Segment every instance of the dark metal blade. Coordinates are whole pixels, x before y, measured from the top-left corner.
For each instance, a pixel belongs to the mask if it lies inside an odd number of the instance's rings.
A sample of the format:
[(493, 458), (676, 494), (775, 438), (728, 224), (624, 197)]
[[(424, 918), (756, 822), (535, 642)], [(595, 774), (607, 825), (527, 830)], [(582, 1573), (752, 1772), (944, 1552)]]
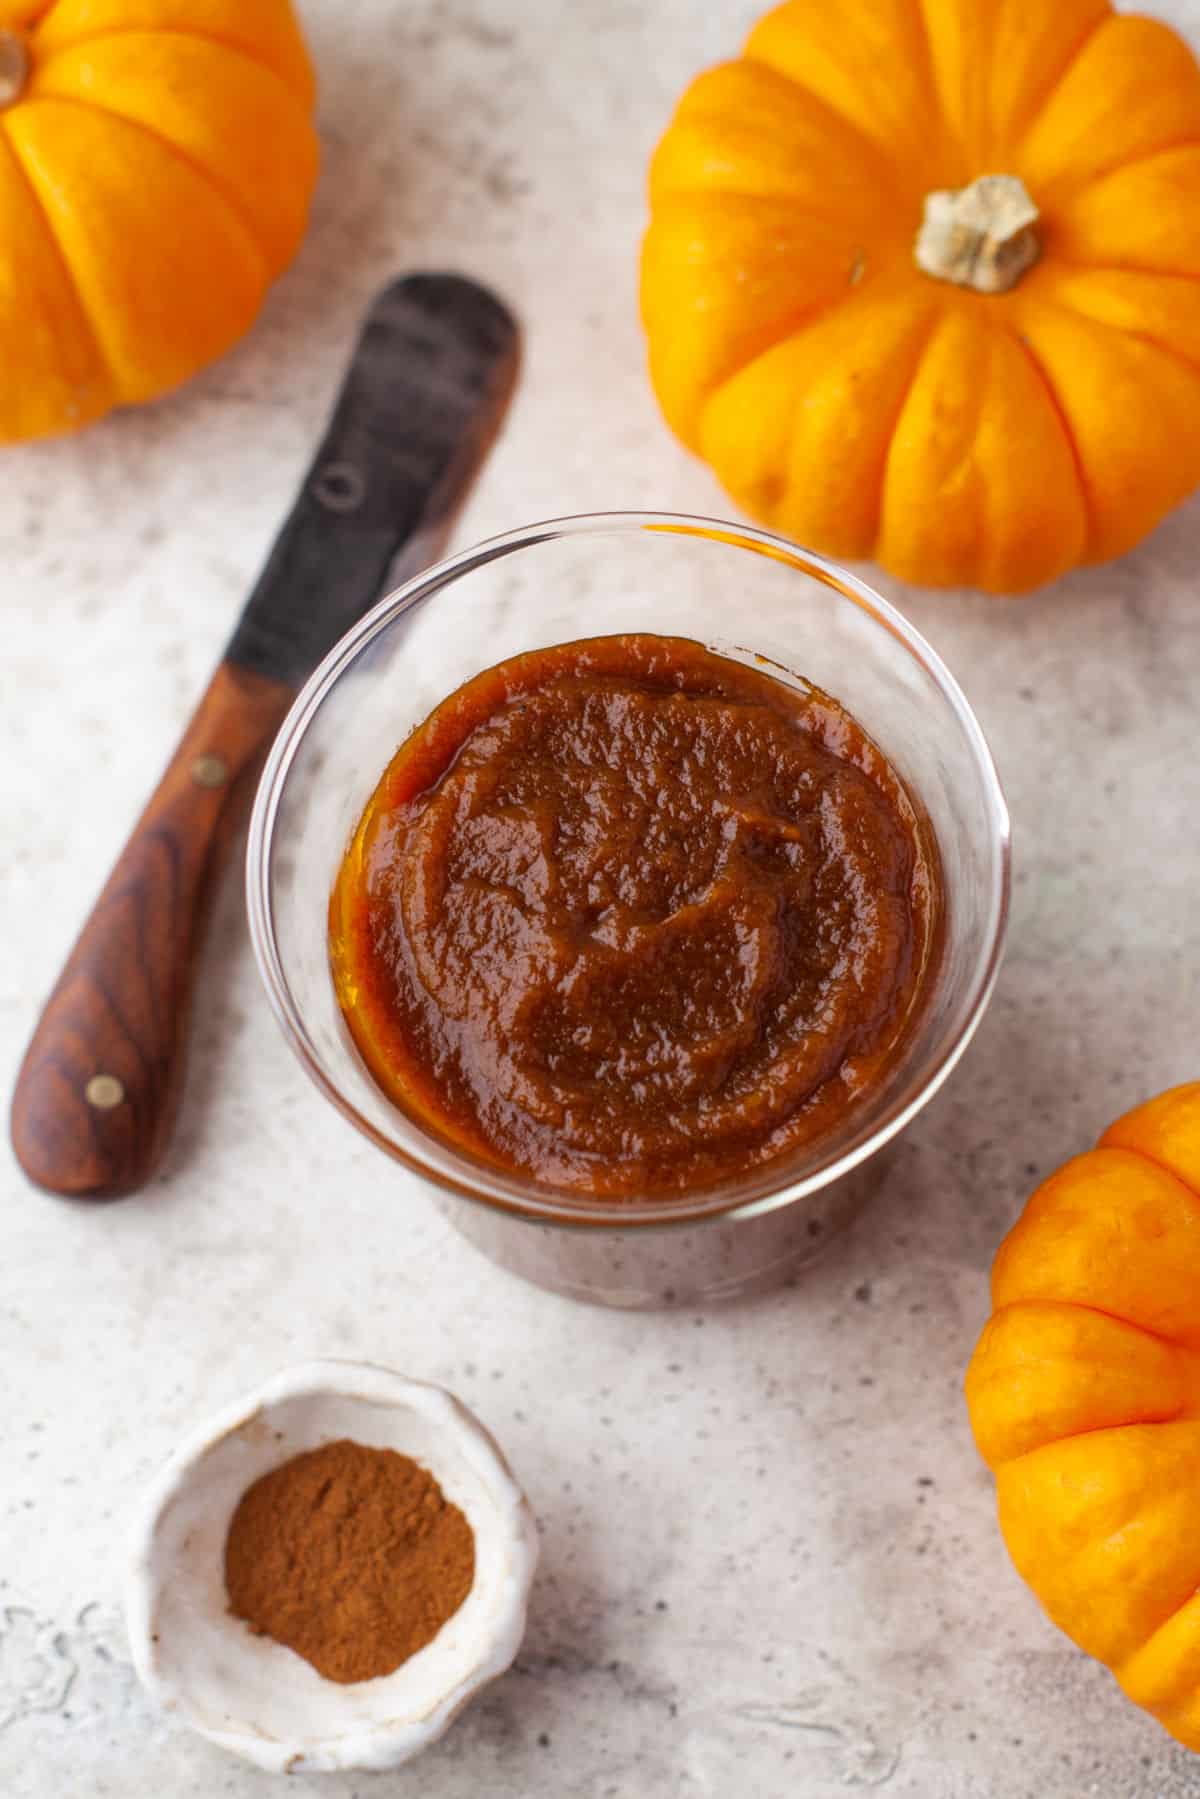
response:
[(433, 560), (437, 535), (445, 530), (498, 430), (514, 385), (519, 359), (519, 330), (507, 309), (483, 287), (456, 275), (418, 274), (395, 281), (372, 305), (321, 448), (230, 641), (225, 657), (239, 666), (298, 687), (332, 646), (378, 600), (401, 556), (408, 566), (419, 541)]

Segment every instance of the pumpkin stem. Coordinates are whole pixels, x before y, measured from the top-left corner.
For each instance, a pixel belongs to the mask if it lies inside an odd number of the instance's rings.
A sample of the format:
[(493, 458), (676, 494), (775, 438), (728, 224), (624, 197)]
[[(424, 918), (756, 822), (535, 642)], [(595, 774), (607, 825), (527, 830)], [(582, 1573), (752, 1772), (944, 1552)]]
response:
[(25, 88), (30, 72), (30, 56), (26, 41), (22, 35), (10, 29), (0, 29), (0, 111), (9, 106), (20, 98)]
[(1020, 178), (1006, 175), (984, 175), (960, 190), (940, 190), (927, 194), (923, 221), (913, 249), (918, 268), (931, 276), (991, 294), (1009, 291), (1039, 257), (1041, 247), (1034, 227), (1040, 214)]

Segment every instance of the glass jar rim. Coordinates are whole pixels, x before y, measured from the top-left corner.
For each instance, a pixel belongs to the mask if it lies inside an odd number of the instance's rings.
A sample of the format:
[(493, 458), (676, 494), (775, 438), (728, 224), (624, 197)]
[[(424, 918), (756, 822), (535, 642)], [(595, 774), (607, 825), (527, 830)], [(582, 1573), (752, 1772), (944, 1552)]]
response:
[[(246, 851), (246, 895), (252, 948), (272, 1012), (309, 1077), (342, 1115), (387, 1155), (443, 1190), (531, 1222), (576, 1228), (633, 1229), (673, 1227), (756, 1217), (813, 1194), (859, 1168), (902, 1132), (939, 1091), (973, 1038), (998, 979), (1008, 922), (1011, 881), (1011, 829), (1008, 810), (988, 743), (965, 695), (942, 658), (898, 609), (857, 576), (819, 554), (760, 527), (687, 513), (616, 510), (551, 518), (495, 535), (430, 565), (385, 595), (334, 645), (300, 690), (271, 747), (256, 792)], [(460, 578), (502, 557), (567, 537), (639, 531), (713, 540), (782, 561), (837, 592), (898, 639), (944, 697), (970, 749), (983, 791), (996, 856), (983, 950), (971, 977), (960, 1023), (907, 1097), (888, 1107), (870, 1135), (838, 1155), (747, 1199), (717, 1187), (660, 1203), (601, 1201), (516, 1179), (509, 1181), (450, 1152), (454, 1173), (433, 1160), (434, 1141), (413, 1124), (414, 1148), (397, 1143), (361, 1112), (329, 1071), (290, 990), (275, 930), (271, 890), (272, 853), (280, 804), (292, 765), (312, 722), (341, 678), (372, 641), (413, 608)], [(420, 1152), (428, 1142), (430, 1161)]]

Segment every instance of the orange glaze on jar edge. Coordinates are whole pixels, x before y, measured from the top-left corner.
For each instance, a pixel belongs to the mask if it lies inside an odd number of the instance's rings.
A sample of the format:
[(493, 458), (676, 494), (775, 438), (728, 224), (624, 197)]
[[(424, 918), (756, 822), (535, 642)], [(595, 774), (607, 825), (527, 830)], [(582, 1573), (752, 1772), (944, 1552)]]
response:
[(330, 951), (337, 995), (358, 1048), (382, 1090), (426, 1131), (488, 1164), (581, 1194), (636, 1203), (702, 1189), (807, 1145), (828, 1132), (893, 1069), (932, 983), (942, 901), (933, 836), (884, 757), (837, 702), (679, 638), (638, 635), (590, 639), (521, 655), (482, 673), (446, 699), (397, 751), (368, 804), (338, 873), (330, 908)]

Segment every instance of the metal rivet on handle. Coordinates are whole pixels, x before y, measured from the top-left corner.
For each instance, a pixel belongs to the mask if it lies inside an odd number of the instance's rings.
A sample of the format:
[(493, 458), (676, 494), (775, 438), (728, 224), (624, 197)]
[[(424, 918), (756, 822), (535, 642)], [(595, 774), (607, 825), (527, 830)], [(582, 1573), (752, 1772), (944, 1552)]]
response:
[(101, 1073), (93, 1076), (88, 1082), (85, 1089), (85, 1097), (89, 1105), (98, 1110), (110, 1110), (120, 1105), (125, 1100), (125, 1090), (121, 1081), (113, 1075)]
[(191, 775), (195, 784), (206, 789), (217, 789), (224, 785), (229, 777), (229, 766), (221, 756), (205, 752), (192, 763)]
[(317, 501), (329, 511), (337, 513), (350, 513), (362, 504), (366, 490), (365, 480), (359, 469), (346, 461), (336, 461), (324, 465), (313, 477), (312, 490)]

